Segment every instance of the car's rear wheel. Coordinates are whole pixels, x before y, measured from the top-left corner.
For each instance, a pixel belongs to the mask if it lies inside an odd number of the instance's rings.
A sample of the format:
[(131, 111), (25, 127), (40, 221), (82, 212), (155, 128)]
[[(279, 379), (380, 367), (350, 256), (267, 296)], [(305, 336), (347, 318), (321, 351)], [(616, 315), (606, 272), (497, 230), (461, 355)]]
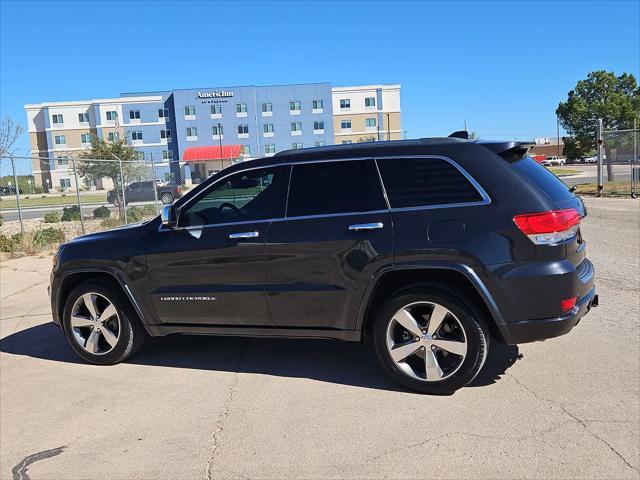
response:
[(163, 193), (161, 196), (161, 200), (163, 204), (171, 204), (173, 201), (173, 195), (172, 195), (169, 193)]
[(377, 355), (385, 370), (398, 382), (406, 387), (423, 393), (440, 394), (449, 394), (471, 382), (482, 368), (488, 352), (489, 336), (488, 330), (480, 314), (462, 297), (433, 287), (421, 287), (402, 291), (389, 298), (377, 315), (374, 331), (374, 342)]
[(86, 281), (74, 289), (69, 295), (66, 301), (63, 313), (63, 325), (66, 337), (72, 347), (80, 357), (91, 363), (98, 364), (114, 364), (122, 361), (137, 351), (143, 344), (147, 334), (127, 299), (118, 287), (107, 282), (97, 281)]

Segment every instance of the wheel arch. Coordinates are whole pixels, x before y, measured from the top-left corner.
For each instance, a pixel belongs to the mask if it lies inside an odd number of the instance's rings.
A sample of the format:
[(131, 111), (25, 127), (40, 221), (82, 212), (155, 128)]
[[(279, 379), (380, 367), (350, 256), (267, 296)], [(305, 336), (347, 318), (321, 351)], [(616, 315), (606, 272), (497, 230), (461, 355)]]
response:
[(469, 299), (485, 316), (492, 335), (503, 340), (504, 320), (495, 301), (482, 281), (471, 267), (462, 263), (434, 262), (434, 263), (397, 266), (381, 270), (371, 280), (359, 309), (356, 330), (361, 332), (362, 340), (371, 330), (371, 326), (375, 318), (375, 313), (389, 296), (404, 289), (422, 285), (452, 289)]
[(57, 289), (54, 308), (61, 327), (63, 324), (63, 312), (66, 299), (73, 289), (85, 281), (92, 280), (102, 280), (121, 290), (125, 295), (134, 309), (146, 331), (148, 331), (147, 323), (145, 316), (130, 289), (120, 276), (116, 273), (108, 269), (85, 269), (81, 270), (75, 270), (67, 272), (61, 280), (59, 288)]

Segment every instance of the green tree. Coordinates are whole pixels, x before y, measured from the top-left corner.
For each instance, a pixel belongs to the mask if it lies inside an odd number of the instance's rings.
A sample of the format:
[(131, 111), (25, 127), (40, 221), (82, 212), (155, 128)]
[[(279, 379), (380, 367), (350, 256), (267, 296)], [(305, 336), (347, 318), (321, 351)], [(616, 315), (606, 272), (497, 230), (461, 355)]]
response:
[[(110, 142), (92, 135), (91, 142), (91, 148), (81, 152), (76, 162), (78, 174), (87, 179), (96, 181), (105, 177), (109, 178), (113, 181), (116, 191), (119, 214), (122, 218), (124, 212), (124, 203), (122, 199), (122, 181), (125, 186), (132, 181), (144, 178), (147, 169), (138, 152), (124, 139), (117, 139)], [(122, 161), (122, 176), (120, 169), (120, 163), (118, 159)], [(107, 161), (92, 161), (94, 160), (109, 160)]]
[(634, 76), (625, 73), (617, 77), (613, 72), (596, 71), (590, 73), (587, 78), (578, 82), (575, 88), (569, 92), (567, 100), (559, 103), (556, 113), (562, 126), (569, 133), (569, 137), (563, 137), (567, 158), (574, 159), (593, 153), (596, 148), (597, 122), (601, 117), (605, 131), (632, 128), (634, 119), (640, 116), (640, 90)]

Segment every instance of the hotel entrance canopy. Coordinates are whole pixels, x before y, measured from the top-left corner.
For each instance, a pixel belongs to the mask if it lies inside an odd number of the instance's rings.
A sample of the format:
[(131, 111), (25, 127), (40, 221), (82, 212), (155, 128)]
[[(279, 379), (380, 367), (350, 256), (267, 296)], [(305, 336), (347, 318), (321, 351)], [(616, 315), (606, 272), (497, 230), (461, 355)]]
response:
[(242, 145), (223, 145), (222, 147), (218, 146), (187, 147), (184, 152), (183, 157), (184, 161), (197, 163), (215, 160), (228, 160), (240, 158), (242, 150)]

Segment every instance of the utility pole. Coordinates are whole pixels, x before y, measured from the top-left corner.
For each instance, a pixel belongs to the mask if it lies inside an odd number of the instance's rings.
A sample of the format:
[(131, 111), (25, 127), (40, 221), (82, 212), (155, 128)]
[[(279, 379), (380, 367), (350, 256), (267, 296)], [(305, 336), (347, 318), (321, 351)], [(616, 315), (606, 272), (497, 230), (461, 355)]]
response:
[(557, 155), (559, 159), (561, 155), (560, 152), (560, 146), (559, 127), (559, 119), (558, 115), (556, 115), (556, 119), (557, 135)]
[(464, 121), (464, 131), (467, 131), (467, 123), (465, 118)]
[(124, 186), (125, 181), (123, 173), (122, 160), (114, 154), (112, 153), (113, 157), (118, 160), (121, 180), (121, 192), (122, 198), (120, 207), (122, 208), (124, 219), (124, 223), (126, 224), (128, 223), (127, 218), (126, 202), (125, 193), (125, 184)]

